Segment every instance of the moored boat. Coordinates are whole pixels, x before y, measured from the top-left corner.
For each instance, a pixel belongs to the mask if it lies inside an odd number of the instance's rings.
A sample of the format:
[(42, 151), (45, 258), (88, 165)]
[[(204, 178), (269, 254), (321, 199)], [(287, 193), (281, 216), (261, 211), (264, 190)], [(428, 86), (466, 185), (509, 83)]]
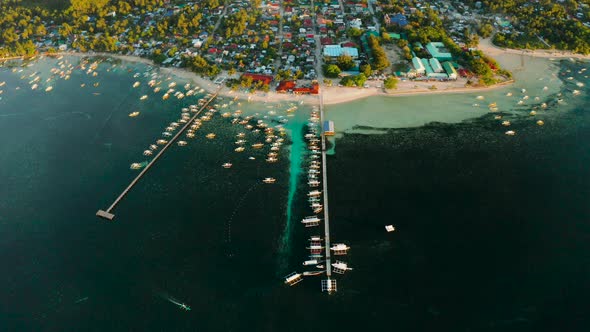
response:
[(285, 279), (285, 284), (290, 285), (288, 286), (293, 286), (303, 280), (302, 276), (303, 275), (295, 272), (292, 272), (292, 273), (286, 276)]
[(276, 182), (276, 179), (271, 177), (267, 177), (262, 180), (262, 182), (268, 184), (272, 184)]

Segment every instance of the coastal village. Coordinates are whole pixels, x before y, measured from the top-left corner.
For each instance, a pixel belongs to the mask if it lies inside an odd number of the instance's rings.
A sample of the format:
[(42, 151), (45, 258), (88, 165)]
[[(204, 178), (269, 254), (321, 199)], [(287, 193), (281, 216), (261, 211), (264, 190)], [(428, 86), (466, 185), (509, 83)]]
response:
[[(384, 2), (372, 0), (292, 0), (252, 1), (238, 0), (193, 2), (157, 0), (122, 1), (109, 5), (109, 0), (72, 0), (68, 18), (39, 8), (10, 12), (0, 22), (2, 43), (1, 56), (15, 61), (6, 68), (31, 89), (21, 89), (17, 84), (12, 91), (56, 93), (52, 84), (58, 80), (68, 80), (94, 96), (100, 96), (105, 85), (93, 77), (116, 77), (105, 81), (121, 83), (129, 76), (128, 91), (116, 84), (112, 89), (126, 98), (112, 109), (105, 122), (79, 111), (66, 113), (86, 116), (89, 123), (108, 128), (112, 115), (133, 122), (154, 114), (175, 118), (158, 129), (159, 133), (141, 145), (143, 151), (128, 168), (138, 173), (108, 206), (97, 210), (96, 216), (108, 221), (115, 221), (115, 209), (164, 154), (176, 148), (190, 151), (191, 141), (210, 147), (212, 152), (193, 154), (208, 160), (199, 167), (190, 166), (191, 176), (209, 171), (209, 160), (215, 162), (220, 180), (214, 185), (232, 187), (236, 184), (224, 176), (246, 169), (256, 169), (256, 175), (240, 175), (247, 187), (244, 193), (231, 189), (238, 199), (231, 199), (229, 194), (219, 201), (230, 201), (223, 227), (211, 232), (223, 241), (223, 259), (233, 260), (240, 227), (234, 219), (240, 209), (264, 209), (245, 204), (248, 195), (258, 189), (288, 189), (286, 221), (279, 244), (290, 243), (291, 221), (298, 219), (306, 235), (294, 257), (284, 259), (282, 271), (299, 259), (296, 270), (284, 277), (284, 285), (293, 286), (319, 275), (322, 292), (330, 294), (338, 291), (337, 279), (353, 270), (347, 261), (351, 246), (331, 234), (328, 192), (328, 156), (334, 154), (337, 131), (334, 121), (326, 119), (324, 97), (326, 90), (343, 94), (372, 91), (386, 94), (402, 85), (405, 90), (424, 88), (431, 90), (473, 87), (484, 88), (513, 82), (512, 75), (479, 47), (479, 35), (495, 32), (497, 38), (518, 35), (524, 24), (512, 18), (485, 12), (481, 1), (431, 1), (426, 3), (411, 0)], [(526, 88), (507, 92), (506, 98), (520, 93), (517, 103), (520, 113), (540, 127), (545, 125), (545, 111), (565, 102), (563, 92), (553, 94), (548, 79), (542, 88), (532, 85), (530, 98)], [(522, 128), (511, 114), (499, 110), (500, 105), (482, 94), (466, 107), (490, 112), (498, 125), (508, 129), (504, 134), (511, 138)], [(586, 68), (580, 68), (575, 75), (569, 68), (559, 74), (571, 83), (571, 96), (579, 96), (585, 83), (575, 80), (585, 74)], [(247, 106), (237, 93), (266, 96), (272, 92), (271, 104)], [(52, 64), (50, 70), (43, 72), (20, 58), (26, 55), (32, 59), (41, 54)], [(320, 95), (307, 113), (297, 110), (305, 101), (295, 102), (302, 95)], [(159, 297), (185, 311), (192, 310), (188, 304), (165, 294)], [(381, 220), (381, 233), (395, 232), (398, 220)], [(95, 140), (91, 143), (109, 151), (99, 158), (111, 158), (111, 144)], [(281, 166), (285, 159), (293, 166), (287, 174)], [(110, 108), (94, 103), (104, 117)], [(306, 203), (302, 209), (294, 209), (293, 199)], [(586, 19), (585, 7), (581, 7), (577, 20)], [(20, 18), (14, 27), (5, 18)], [(546, 43), (542, 35), (536, 34), (537, 42)], [(6, 79), (0, 86), (11, 86), (11, 79)], [(274, 103), (284, 95), (288, 103)], [(128, 135), (131, 131), (121, 129), (116, 132)], [(271, 250), (290, 251), (273, 245)], [(197, 189), (205, 192), (204, 180)], [(133, 104), (128, 96), (140, 97)], [(524, 105), (529, 98), (537, 105)], [(337, 221), (345, 219), (332, 212)], [(170, 107), (160, 107), (166, 100)], [(367, 114), (372, 107), (362, 107)]]
[[(306, 94), (317, 94), (321, 86), (344, 86), (361, 88), (394, 89), (399, 81), (430, 82), (460, 81), (460, 85), (484, 86), (510, 80), (512, 74), (501, 69), (495, 61), (478, 50), (478, 24), (489, 22), (483, 28), (507, 34), (519, 34), (518, 26), (513, 25), (510, 18), (484, 12), (480, 0), (468, 6), (461, 1), (398, 1), (334, 0), (330, 1), (296, 0), (245, 1), (240, 0), (193, 2), (166, 0), (124, 2), (100, 7), (92, 2), (72, 1), (73, 22), (63, 17), (53, 20), (50, 11), (37, 9), (24, 10), (13, 14), (21, 17), (17, 25), (3, 21), (2, 45), (17, 45), (0, 49), (1, 56), (32, 55), (38, 52), (104, 52), (148, 58), (163, 66), (184, 67), (234, 90)], [(581, 4), (572, 18), (590, 27), (587, 5)]]

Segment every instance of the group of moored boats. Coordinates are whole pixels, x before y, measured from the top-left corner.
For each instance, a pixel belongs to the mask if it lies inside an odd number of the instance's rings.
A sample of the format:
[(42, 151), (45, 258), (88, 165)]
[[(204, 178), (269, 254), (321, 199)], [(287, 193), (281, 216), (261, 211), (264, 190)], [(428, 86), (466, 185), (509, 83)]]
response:
[[(270, 146), (270, 150), (267, 154), (265, 161), (269, 163), (277, 163), (280, 149), (284, 142), (284, 137), (286, 134), (285, 129), (282, 125), (284, 122), (278, 121), (282, 124), (271, 126), (265, 120), (268, 116), (262, 116), (262, 119), (255, 119), (260, 116), (259, 112), (253, 115), (242, 116), (242, 111), (239, 109), (232, 113), (228, 111), (222, 113), (221, 117), (231, 119), (231, 124), (243, 127), (245, 131), (239, 132), (236, 136), (235, 146), (234, 151), (238, 153), (245, 152), (248, 146), (255, 150), (262, 149), (266, 146)], [(248, 140), (246, 140), (246, 131), (257, 136), (252, 144), (248, 144)], [(267, 177), (262, 179), (262, 183), (269, 184), (275, 183), (276, 179), (272, 177)], [(226, 162), (221, 166), (225, 168), (232, 168), (231, 162)], [(230, 100), (229, 104), (223, 104), (220, 108), (225, 108), (234, 102)], [(273, 115), (277, 113), (270, 110), (269, 115)], [(250, 156), (249, 160), (255, 160), (255, 156)], [(208, 136), (208, 138), (214, 138), (214, 136)]]
[[(189, 105), (188, 107), (182, 108), (180, 118), (168, 124), (162, 133), (162, 136), (166, 138), (174, 136), (174, 132), (181, 126), (186, 126), (191, 120), (191, 113), (195, 113), (199, 111), (199, 106), (195, 105)], [(191, 139), (195, 137), (195, 132), (201, 127), (202, 121), (206, 121), (217, 111), (210, 107), (202, 118), (192, 120), (185, 133), (186, 138)], [(155, 151), (158, 150), (159, 146), (168, 144), (168, 140), (164, 139), (159, 139), (153, 144), (149, 145), (148, 149), (143, 151), (143, 156), (152, 156)], [(138, 163), (133, 163), (130, 169), (139, 169), (146, 165)], [(180, 140), (176, 142), (178, 146), (183, 147), (189, 144), (186, 140)], [(140, 112), (133, 112), (128, 116), (133, 117), (137, 116)], [(207, 101), (203, 98), (199, 100), (199, 104), (202, 105)], [(210, 99), (211, 95), (206, 96)], [(227, 168), (231, 167), (230, 163)], [(150, 86), (152, 83), (150, 80)]]
[[(168, 88), (161, 98), (166, 101), (172, 95), (178, 99), (182, 99), (186, 96), (191, 96), (197, 93), (202, 93), (206, 90), (197, 86), (193, 87), (188, 83), (184, 85), (184, 92), (175, 89), (178, 83), (174, 82), (170, 82), (167, 86)], [(162, 81), (157, 81), (158, 78), (157, 73), (152, 73), (151, 79), (148, 83), (148, 87), (153, 88), (153, 93), (159, 93), (162, 89)], [(138, 87), (142, 84), (138, 80), (132, 85), (134, 89)], [(144, 95), (140, 97), (140, 100), (144, 100), (148, 98), (148, 95)], [(140, 73), (136, 73), (133, 77), (138, 77)], [(171, 80), (170, 76), (167, 80)]]
[[(308, 166), (308, 185), (313, 189), (307, 193), (308, 200), (315, 215), (307, 216), (300, 221), (307, 228), (311, 228), (319, 225), (323, 220), (316, 215), (324, 210), (321, 203), (322, 197), (322, 191), (315, 188), (321, 185), (319, 178), (321, 171), (321, 138), (319, 125), (320, 119), (320, 115), (317, 108), (313, 108), (308, 124), (308, 131), (305, 136), (310, 154), (310, 158)], [(327, 267), (327, 263), (324, 255), (326, 248), (326, 243), (320, 236), (314, 235), (309, 238), (309, 246), (305, 248), (309, 250), (309, 258), (303, 262), (303, 267), (315, 267), (316, 270), (301, 272), (303, 273), (293, 272), (285, 277), (285, 284), (292, 286), (302, 281), (304, 276), (310, 276), (319, 275), (325, 273), (328, 268), (335, 273), (344, 273), (345, 271), (352, 270), (345, 262), (339, 261), (329, 262), (331, 266)], [(350, 247), (343, 243), (337, 243), (330, 246), (331, 256), (346, 255)]]
[[(308, 124), (308, 130), (305, 137), (310, 155), (310, 159), (307, 168), (308, 186), (312, 188), (318, 188), (321, 184), (320, 178), (321, 170), (321, 143), (320, 139), (319, 126), (320, 117), (318, 109), (314, 107), (311, 112)], [(318, 190), (313, 190), (308, 197), (308, 201), (312, 210), (316, 214), (322, 212), (323, 206), (321, 203), (321, 194), (317, 194)]]
[[(538, 111), (542, 109), (546, 109), (548, 106), (546, 102), (541, 102), (540, 104), (533, 106), (533, 109), (529, 113), (530, 116), (536, 116)], [(503, 119), (503, 115), (499, 113), (494, 114), (494, 120), (500, 120), (500, 124), (505, 127), (509, 127), (513, 124), (510, 121)], [(525, 101), (529, 99), (529, 95), (526, 95), (527, 91), (526, 89), (521, 89), (522, 96), (517, 103), (519, 105), (524, 105)], [(489, 111), (491, 112), (498, 112), (498, 105), (494, 102), (488, 105)], [(511, 136), (516, 136), (516, 130), (507, 130), (504, 135)], [(563, 102), (562, 93), (558, 93), (556, 101), (557, 104)], [(544, 126), (545, 122), (539, 119), (534, 122), (539, 126)], [(509, 97), (513, 96), (513, 92), (508, 92), (505, 96)], [(574, 96), (580, 93), (577, 89), (572, 92)], [(479, 96), (475, 99), (482, 100), (485, 98), (483, 96)], [(540, 102), (541, 98), (537, 96), (533, 99)], [(543, 87), (543, 91), (548, 91), (548, 86)], [(479, 106), (479, 104), (474, 104), (474, 106)]]
[[(305, 271), (301, 273), (293, 272), (285, 277), (285, 284), (292, 286), (302, 281), (304, 276), (312, 276), (324, 274), (327, 269), (326, 265), (327, 263), (324, 254), (326, 248), (324, 239), (317, 235), (314, 235), (309, 237), (309, 245), (305, 248), (309, 250), (309, 258), (302, 263), (305, 268), (313, 267), (317, 270)], [(333, 273), (343, 274), (347, 271), (352, 270), (346, 262), (337, 260), (330, 264), (330, 268)], [(350, 247), (343, 243), (332, 244), (330, 248), (331, 255), (336, 256), (346, 255)]]

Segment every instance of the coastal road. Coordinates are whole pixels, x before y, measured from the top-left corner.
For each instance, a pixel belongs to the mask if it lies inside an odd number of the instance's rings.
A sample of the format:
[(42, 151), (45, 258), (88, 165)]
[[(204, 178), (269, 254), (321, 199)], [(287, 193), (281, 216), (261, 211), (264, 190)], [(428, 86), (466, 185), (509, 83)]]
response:
[(380, 30), (380, 25), (378, 19), (375, 14), (373, 6), (374, 4), (374, 0), (369, 0), (368, 3), (368, 9), (372, 16), (374, 24), (376, 28), (376, 31), (379, 32)]
[(230, 0), (226, 0), (224, 3), (224, 8), (217, 21), (211, 33), (211, 36), (213, 36), (219, 27), (222, 21), (222, 20), (227, 13), (227, 11), (230, 4), (231, 6), (231, 2)]
[(342, 14), (343, 16), (345, 13), (345, 9), (344, 5), (343, 0), (339, 0), (340, 10), (341, 8)]
[(322, 47), (320, 37), (316, 25), (317, 18), (316, 16), (315, 9), (314, 0), (311, 0), (311, 9), (312, 25), (314, 34), (314, 38), (316, 46), (315, 53), (315, 69), (318, 83), (323, 87), (323, 81), (324, 79), (322, 67), (323, 58), (322, 55)]
[(284, 12), (283, 1), (281, 0), (279, 2), (279, 28), (278, 32), (279, 42), (278, 57), (275, 61), (275, 64), (274, 75), (276, 75), (282, 64), (282, 60), (281, 58), (283, 54), (283, 43), (284, 39), (283, 32), (283, 20), (284, 22), (283, 16)]

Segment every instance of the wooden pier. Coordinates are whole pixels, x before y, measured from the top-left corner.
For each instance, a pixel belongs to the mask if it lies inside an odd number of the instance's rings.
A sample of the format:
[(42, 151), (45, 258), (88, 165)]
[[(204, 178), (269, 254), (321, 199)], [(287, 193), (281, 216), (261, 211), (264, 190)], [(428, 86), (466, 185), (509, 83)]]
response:
[[(336, 291), (336, 281), (330, 278), (332, 274), (331, 263), (330, 238), (329, 210), (328, 205), (328, 195), (327, 172), (326, 143), (326, 134), (322, 126), (321, 136), (322, 156), (323, 197), (324, 203), (323, 210), (324, 214), (325, 248), (325, 265), (327, 280), (322, 280), (322, 290), (330, 293)], [(320, 125), (325, 121), (323, 102), (323, 93), (320, 91), (320, 101), (319, 105), (320, 111)]]
[(199, 109), (191, 118), (169, 141), (149, 163), (131, 182), (115, 200), (106, 211), (104, 210), (99, 210), (96, 212), (96, 216), (110, 220), (114, 220), (113, 219), (115, 215), (111, 212), (116, 206), (126, 195), (133, 187), (143, 176), (155, 163), (163, 154), (182, 134), (193, 122), (200, 114), (218, 95), (220, 89), (218, 89)]

